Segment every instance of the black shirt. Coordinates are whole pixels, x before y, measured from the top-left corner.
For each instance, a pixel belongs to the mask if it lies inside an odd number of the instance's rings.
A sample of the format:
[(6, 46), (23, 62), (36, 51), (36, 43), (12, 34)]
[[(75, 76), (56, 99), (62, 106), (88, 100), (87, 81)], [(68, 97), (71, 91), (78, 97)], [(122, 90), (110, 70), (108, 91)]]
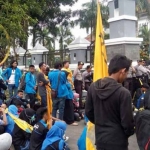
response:
[(41, 150), (42, 145), (44, 140), (45, 140), (47, 132), (48, 132), (47, 124), (42, 120), (40, 121), (34, 125), (34, 128), (31, 135), (30, 141), (30, 145), (29, 150)]

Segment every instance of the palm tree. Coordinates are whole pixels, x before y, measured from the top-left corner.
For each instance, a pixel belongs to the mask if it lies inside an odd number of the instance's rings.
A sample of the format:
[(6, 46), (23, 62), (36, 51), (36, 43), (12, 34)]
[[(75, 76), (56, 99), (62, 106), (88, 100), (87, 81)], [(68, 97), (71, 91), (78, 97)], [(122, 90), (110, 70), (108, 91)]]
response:
[(141, 27), (139, 31), (139, 37), (143, 38), (143, 43), (141, 44), (145, 45), (148, 45), (149, 43), (149, 35), (150, 29), (149, 31), (148, 26), (145, 25)]
[(60, 55), (61, 60), (63, 60), (63, 51), (74, 39), (74, 38), (70, 30), (70, 26), (61, 26), (57, 29), (59, 29), (57, 33), (57, 36), (59, 40)]
[(66, 46), (70, 44), (74, 39), (74, 38), (70, 30), (69, 26), (60, 26), (59, 29), (57, 36), (59, 37), (59, 40), (60, 50), (63, 50), (65, 47)]
[[(93, 3), (90, 2), (86, 3), (85, 3), (81, 6), (84, 7), (80, 10), (78, 10), (73, 12), (73, 16), (78, 16), (78, 19), (75, 20), (75, 23), (76, 25), (80, 25), (80, 28), (85, 28), (87, 33), (89, 33), (89, 31), (91, 27), (91, 21), (93, 22), (92, 24), (94, 28), (93, 28), (94, 30), (92, 31), (95, 31), (96, 20), (97, 8), (97, 4), (95, 0), (93, 0)], [(103, 5), (103, 3), (99, 4), (101, 5), (101, 10), (102, 18), (103, 26), (105, 29), (109, 27), (108, 21), (109, 15), (109, 10), (108, 6)]]
[(39, 43), (44, 45), (42, 46), (46, 46), (47, 43), (54, 40), (52, 39), (54, 38), (50, 37), (50, 35), (49, 30), (46, 28), (42, 29), (36, 31), (36, 35), (35, 42), (39, 42)]
[(149, 47), (149, 43), (150, 39), (149, 33), (150, 35), (150, 31), (146, 25), (144, 26), (142, 26), (139, 31), (139, 37), (143, 38), (143, 42), (141, 47), (140, 56), (141, 58), (148, 59), (149, 57), (149, 49), (148, 51)]

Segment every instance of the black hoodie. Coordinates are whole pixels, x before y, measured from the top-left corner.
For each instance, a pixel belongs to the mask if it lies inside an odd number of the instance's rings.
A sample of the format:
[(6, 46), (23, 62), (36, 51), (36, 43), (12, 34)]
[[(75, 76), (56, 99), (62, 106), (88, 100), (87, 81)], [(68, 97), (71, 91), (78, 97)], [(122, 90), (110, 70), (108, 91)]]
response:
[(134, 124), (132, 112), (131, 97), (130, 92), (126, 89), (120, 84), (112, 78), (105, 78), (97, 81), (92, 84), (89, 89), (86, 102), (86, 115), (91, 122), (95, 124), (96, 143), (97, 149), (116, 150), (126, 150), (128, 146), (128, 137), (132, 135), (134, 132)]
[(135, 118), (136, 126), (136, 134), (137, 140), (140, 150), (150, 150), (150, 90), (148, 90), (145, 95), (144, 98), (144, 109), (146, 109), (142, 111), (138, 111)]

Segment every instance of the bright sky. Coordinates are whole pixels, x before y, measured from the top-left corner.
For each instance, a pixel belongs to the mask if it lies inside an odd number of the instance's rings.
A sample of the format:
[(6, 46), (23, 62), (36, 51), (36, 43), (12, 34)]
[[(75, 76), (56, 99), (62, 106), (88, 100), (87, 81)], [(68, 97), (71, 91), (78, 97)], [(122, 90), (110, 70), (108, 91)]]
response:
[[(75, 26), (72, 30), (71, 28), (71, 31), (75, 38), (78, 38), (79, 36), (83, 38), (87, 36), (86, 30), (84, 29), (80, 29), (80, 27), (79, 26)], [(67, 7), (69, 6), (63, 7), (61, 8), (64, 10), (70, 9), (74, 11), (74, 10), (78, 10), (82, 9), (82, 4), (87, 2), (91, 2), (91, 0), (78, 0), (78, 2), (72, 7)], [(72, 19), (74, 19), (73, 17)]]

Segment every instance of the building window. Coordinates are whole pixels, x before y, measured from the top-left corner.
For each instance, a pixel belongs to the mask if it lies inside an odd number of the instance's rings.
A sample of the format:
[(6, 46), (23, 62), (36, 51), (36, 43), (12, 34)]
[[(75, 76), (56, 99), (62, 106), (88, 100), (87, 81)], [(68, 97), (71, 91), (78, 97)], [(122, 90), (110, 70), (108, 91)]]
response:
[(91, 59), (90, 54), (90, 50), (87, 50), (86, 53), (86, 63), (90, 63), (90, 57)]
[(117, 9), (119, 8), (119, 4), (118, 0), (114, 0), (114, 4), (116, 10)]
[(74, 55), (73, 59), (76, 60), (76, 53), (74, 53)]

